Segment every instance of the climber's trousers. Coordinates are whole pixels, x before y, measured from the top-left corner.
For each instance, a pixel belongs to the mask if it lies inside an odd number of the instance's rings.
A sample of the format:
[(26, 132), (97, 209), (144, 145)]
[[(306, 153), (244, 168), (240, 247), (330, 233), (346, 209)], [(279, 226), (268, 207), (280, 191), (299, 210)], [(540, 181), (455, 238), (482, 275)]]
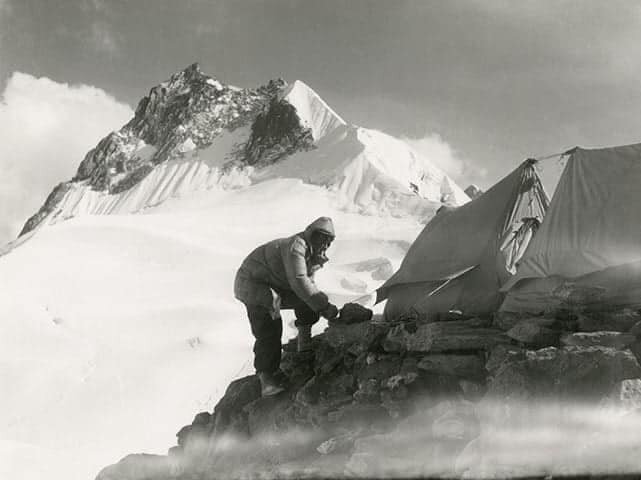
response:
[[(254, 366), (257, 372), (263, 372), (272, 373), (279, 368), (281, 356), (282, 318), (273, 319), (269, 311), (266, 307), (254, 305), (246, 305), (247, 312), (251, 326), (251, 330), (255, 338), (254, 350)], [(283, 300), (281, 309), (293, 309), (296, 316), (296, 325), (312, 325), (318, 321), (320, 317), (318, 313), (314, 311), (300, 299), (292, 294), (281, 295)]]

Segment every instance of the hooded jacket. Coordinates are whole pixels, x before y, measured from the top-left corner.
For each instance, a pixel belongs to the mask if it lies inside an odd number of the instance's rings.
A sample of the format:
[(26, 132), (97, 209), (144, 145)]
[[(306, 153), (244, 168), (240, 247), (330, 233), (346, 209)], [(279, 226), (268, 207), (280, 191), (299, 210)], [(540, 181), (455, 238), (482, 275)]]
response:
[(312, 232), (318, 231), (334, 237), (335, 233), (332, 221), (329, 217), (320, 217), (306, 227), (304, 231), (289, 237), (274, 240), (258, 247), (248, 255), (237, 272), (234, 285), (234, 293), (236, 298), (247, 305), (260, 306), (270, 309), (274, 306), (274, 296), (272, 291), (280, 295), (287, 295), (292, 293), (303, 301), (314, 311), (321, 312), (327, 308), (329, 304), (327, 296), (317, 288), (313, 278), (314, 272), (323, 266), (313, 263), (311, 243)]

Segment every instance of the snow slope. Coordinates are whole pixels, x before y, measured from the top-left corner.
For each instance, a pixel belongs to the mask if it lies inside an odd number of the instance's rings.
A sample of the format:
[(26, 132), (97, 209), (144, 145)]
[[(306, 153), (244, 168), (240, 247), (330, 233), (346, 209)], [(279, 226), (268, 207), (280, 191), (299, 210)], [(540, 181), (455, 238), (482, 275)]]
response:
[(45, 223), (50, 224), (82, 214), (113, 214), (134, 213), (159, 204), (171, 198), (211, 189), (233, 189), (275, 178), (301, 179), (307, 184), (326, 186), (334, 195), (334, 206), (346, 211), (378, 215), (414, 215), (426, 220), (444, 203), (458, 205), (468, 202), (470, 198), (443, 172), (413, 150), (405, 142), (378, 131), (340, 124), (320, 139), (315, 149), (290, 156), (271, 166), (256, 170), (250, 167), (227, 169), (222, 168), (249, 133), (245, 128), (223, 134), (206, 149), (192, 149), (185, 152), (184, 158), (167, 161), (155, 167), (150, 174), (132, 188), (116, 194), (95, 190), (84, 182), (74, 183)]
[[(86, 212), (112, 205), (111, 215), (83, 215), (39, 229), (33, 237), (0, 258), (0, 384), (9, 386), (0, 397), (0, 478), (86, 480), (127, 453), (143, 451), (163, 453), (174, 441), (176, 426), (189, 423), (195, 411), (211, 409), (231, 379), (252, 371), (251, 357), (252, 338), (242, 305), (232, 298), (233, 274), (245, 255), (261, 242), (298, 231), (319, 215), (332, 215), (339, 235), (330, 250), (330, 262), (317, 279), (338, 304), (373, 290), (382, 281), (373, 272), (386, 258), (397, 268), (407, 248), (422, 227), (416, 220), (352, 214), (337, 208), (334, 194), (323, 188), (304, 184), (297, 179), (271, 179), (250, 187), (231, 190), (199, 188), (182, 197), (167, 195), (164, 202), (137, 215), (114, 213), (139, 207), (132, 192), (118, 206), (96, 197)], [(166, 167), (167, 192), (194, 181), (205, 186), (208, 176), (202, 172), (207, 162), (201, 159)], [(285, 337), (294, 336), (290, 315), (285, 315)], [(90, 205), (87, 191), (75, 208)], [(160, 185), (155, 198), (162, 198)]]
[(297, 80), (284, 92), (283, 99), (295, 107), (300, 121), (303, 126), (311, 129), (314, 140), (318, 141), (341, 126), (347, 125), (346, 123), (321, 97), (302, 81)]
[[(45, 225), (85, 214), (114, 214), (135, 213), (162, 203), (170, 198), (210, 189), (225, 189), (236, 188), (274, 178), (302, 179), (306, 183), (324, 186), (336, 194), (335, 206), (347, 211), (379, 215), (415, 215), (427, 220), (443, 204), (459, 205), (469, 201), (469, 197), (442, 171), (403, 141), (381, 132), (348, 124), (315, 92), (301, 81), (297, 81), (280, 92), (279, 101), (293, 105), (301, 127), (311, 130), (313, 141), (312, 147), (285, 157), (272, 164), (258, 168), (244, 165), (245, 147), (252, 136), (253, 124), (246, 123), (239, 127), (220, 127), (218, 116), (229, 107), (250, 109), (249, 105), (237, 105), (225, 96), (201, 99), (196, 104), (213, 102), (210, 109), (183, 112), (188, 124), (173, 125), (174, 116), (157, 118), (156, 112), (168, 107), (155, 96), (151, 99), (159, 104), (147, 114), (144, 107), (137, 110), (135, 119), (148, 137), (155, 138), (154, 128), (173, 132), (164, 146), (147, 144), (131, 129), (109, 135), (81, 164), (82, 175), (67, 183), (60, 202), (54, 202), (45, 213)], [(137, 165), (150, 168), (150, 172), (127, 189), (100, 188), (101, 184), (117, 185), (132, 175), (131, 171), (116, 172), (120, 156)], [(184, 77), (192, 75), (199, 81), (208, 77), (189, 69), (174, 78), (175, 89), (186, 88)], [(216, 134), (203, 121), (204, 116), (215, 126)], [(150, 162), (157, 153), (161, 157)], [(204, 142), (204, 136), (212, 140)]]

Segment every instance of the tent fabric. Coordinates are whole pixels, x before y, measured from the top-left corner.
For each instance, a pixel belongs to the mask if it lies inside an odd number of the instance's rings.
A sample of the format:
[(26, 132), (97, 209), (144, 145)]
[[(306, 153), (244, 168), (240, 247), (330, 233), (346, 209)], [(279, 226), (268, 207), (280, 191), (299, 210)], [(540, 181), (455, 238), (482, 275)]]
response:
[[(614, 310), (622, 308), (641, 308), (641, 262), (633, 262), (608, 268), (570, 279), (558, 275), (542, 278), (533, 278), (521, 280), (516, 287), (508, 292), (500, 308), (501, 311), (538, 314), (545, 313), (553, 313), (560, 309), (577, 309), (583, 311), (599, 311)], [(564, 295), (558, 295), (559, 291), (570, 291), (574, 289), (590, 289), (596, 293), (588, 298), (581, 298), (580, 305), (574, 305), (570, 302), (564, 301)]]
[(529, 235), (523, 235), (522, 227), (524, 220), (537, 217), (541, 220), (548, 206), (548, 200), (535, 169), (535, 161), (528, 160), (477, 199), (460, 207), (442, 209), (427, 225), (411, 246), (399, 269), (377, 292), (377, 302), (388, 299), (385, 309), (385, 318), (396, 318), (411, 311), (424, 315), (446, 312), (455, 309), (470, 313), (482, 313), (498, 308), (502, 295), (498, 290), (510, 275), (509, 269), (514, 260), (514, 253), (524, 250), (513, 244), (529, 239)]
[(585, 282), (612, 282), (618, 275), (587, 275), (622, 265), (619, 271), (629, 277), (629, 268), (623, 267), (641, 261), (641, 209), (637, 207), (641, 193), (641, 144), (623, 146), (590, 150), (577, 148), (572, 151), (543, 224), (523, 255), (517, 273), (504, 285), (503, 290), (511, 290), (502, 309), (513, 311), (535, 311), (550, 293), (549, 281), (538, 281), (534, 280), (557, 277)]
[(536, 238), (531, 242), (522, 259), (518, 272), (504, 288), (509, 288), (522, 279), (555, 275), (574, 277), (616, 265), (632, 262), (641, 259), (641, 210), (634, 207), (638, 203), (641, 192), (641, 144), (620, 147), (590, 150), (578, 148), (573, 151), (560, 180), (548, 214)]

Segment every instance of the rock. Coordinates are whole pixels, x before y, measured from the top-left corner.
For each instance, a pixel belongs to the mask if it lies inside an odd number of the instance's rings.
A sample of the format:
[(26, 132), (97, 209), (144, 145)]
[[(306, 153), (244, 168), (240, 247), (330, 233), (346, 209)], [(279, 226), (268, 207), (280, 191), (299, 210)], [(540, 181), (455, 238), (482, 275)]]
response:
[(464, 379), (459, 380), (459, 384), (463, 393), (464, 400), (473, 401), (479, 401), (485, 393), (486, 391), (485, 385), (480, 383), (475, 382)]
[[(350, 452), (343, 453), (333, 452), (326, 455), (309, 456), (281, 466), (278, 476), (274, 476), (271, 478), (304, 479), (337, 478), (342, 478), (345, 473), (345, 467), (350, 457)], [(257, 478), (256, 472), (249, 472), (246, 478)]]
[(394, 419), (398, 419), (404, 417), (410, 411), (409, 398), (409, 393), (408, 388), (403, 385), (401, 385), (393, 389), (385, 389), (380, 391), (380, 400), (381, 404), (387, 411), (390, 417)]
[(641, 340), (638, 340), (632, 344), (628, 347), (629, 349), (635, 356), (641, 365)]
[(452, 413), (448, 413), (436, 420), (432, 426), (432, 433), (434, 437), (438, 439), (457, 440), (462, 440), (466, 438), (467, 426), (464, 419), (458, 417)]
[(361, 437), (356, 440), (353, 454), (348, 465), (347, 473), (373, 478), (406, 477), (417, 478), (443, 476), (448, 477), (452, 474), (456, 457), (468, 441), (470, 436), (478, 433), (478, 421), (475, 417), (473, 406), (467, 402), (453, 402), (442, 402), (431, 408), (421, 409), (416, 413), (398, 422), (394, 429), (385, 433)]
[(560, 302), (560, 307), (566, 311), (578, 313), (586, 311), (590, 305), (597, 305), (603, 302), (603, 298), (606, 291), (604, 287), (581, 285), (568, 281), (566, 281), (556, 288), (552, 293), (552, 297)]
[(636, 339), (635, 335), (613, 331), (597, 331), (595, 332), (579, 332), (566, 334), (561, 337), (561, 341), (564, 345), (585, 347), (594, 346), (613, 347), (611, 348), (622, 349), (634, 343)]
[(378, 344), (383, 339), (389, 328), (389, 326), (385, 324), (370, 322), (360, 322), (362, 323), (344, 324), (337, 324), (331, 323), (324, 333), (326, 342), (332, 347), (342, 349), (347, 349), (351, 347), (351, 352), (357, 354), (376, 348)]
[(284, 157), (296, 152), (314, 149), (314, 139), (310, 128), (302, 124), (294, 106), (285, 101), (275, 98), (271, 101), (268, 109), (258, 114), (252, 124), (251, 135), (244, 148), (246, 160), (249, 165), (264, 166), (272, 164)]
[[(472, 315), (466, 314), (458, 310), (450, 310), (446, 312), (441, 312), (430, 316), (435, 319), (435, 321), (443, 322), (456, 321), (462, 321), (469, 320), (474, 318)], [(485, 320), (477, 320), (485, 323)]]
[(105, 468), (97, 475), (96, 480), (147, 480), (151, 479), (158, 480), (175, 480), (181, 472), (169, 458), (165, 456), (146, 454), (133, 454), (127, 456), (115, 464)]
[(636, 323), (630, 328), (630, 329), (628, 333), (635, 336), (638, 340), (639, 337), (641, 337), (641, 321), (640, 321)]
[[(345, 357), (345, 349), (339, 346), (335, 347), (330, 344), (326, 335), (324, 332), (322, 341), (314, 346), (313, 359), (313, 372), (317, 375), (324, 375), (329, 373), (340, 367), (344, 363)], [(313, 337), (313, 344), (316, 339), (318, 337)]]
[(369, 379), (375, 379), (381, 382), (399, 373), (402, 365), (402, 359), (397, 355), (384, 354), (380, 355), (369, 355), (357, 361), (354, 367), (354, 373), (358, 381), (362, 382)]
[(297, 402), (306, 405), (314, 405), (319, 403), (332, 404), (350, 402), (356, 388), (354, 379), (351, 374), (327, 374), (313, 377), (296, 393), (295, 398)]
[(229, 385), (224, 395), (214, 409), (213, 431), (214, 435), (219, 435), (227, 431), (232, 430), (238, 433), (247, 433), (246, 416), (243, 411), (243, 407), (261, 397), (261, 392), (260, 381), (256, 375), (251, 375), (234, 381)]
[(490, 381), (488, 387), (488, 397), (500, 399), (519, 399), (526, 400), (539, 397), (552, 398), (578, 398), (584, 401), (599, 401), (610, 392), (617, 382), (641, 376), (641, 368), (633, 354), (628, 350), (624, 351), (603, 347), (586, 347), (568, 346), (561, 348), (550, 347), (535, 351), (527, 351), (525, 359), (512, 358), (505, 361)]
[(194, 456), (202, 453), (206, 450), (210, 436), (213, 417), (209, 412), (201, 412), (195, 416), (191, 425), (185, 426), (176, 434), (177, 438), (177, 442), (183, 453), (187, 455)]
[(491, 374), (493, 374), (506, 362), (511, 362), (526, 359), (526, 353), (524, 349), (516, 346), (504, 344), (497, 345), (491, 350), (485, 365), (485, 369)]
[(389, 378), (383, 382), (383, 387), (390, 389), (396, 389), (402, 386), (409, 385), (415, 381), (418, 377), (418, 373), (412, 372), (407, 372), (405, 373), (400, 373)]
[(472, 379), (484, 379), (486, 374), (483, 363), (478, 355), (439, 354), (434, 354), (423, 357), (418, 364), (418, 368), (431, 373), (442, 375), (448, 375)]
[(359, 382), (359, 386), (353, 397), (356, 402), (365, 403), (377, 403), (380, 399), (380, 394), (381, 386), (379, 381), (375, 378), (371, 378), (364, 381)]
[(339, 408), (339, 409), (328, 414), (327, 418), (329, 422), (340, 426), (341, 428), (354, 429), (365, 426), (373, 428), (386, 428), (389, 423), (390, 418), (385, 409), (378, 405), (353, 403)]
[(440, 352), (462, 350), (478, 350), (487, 349), (501, 343), (509, 343), (509, 339), (504, 332), (498, 329), (485, 326), (487, 322), (480, 319), (461, 321), (437, 322), (416, 325), (415, 327), (402, 324), (392, 327), (388, 333), (383, 343), (383, 348), (390, 352)]
[(357, 303), (349, 302), (341, 307), (338, 317), (330, 322), (330, 324), (349, 324), (365, 322), (372, 320), (373, 314), (372, 310)]
[(320, 383), (321, 389), (321, 398), (328, 400), (350, 396), (355, 392), (356, 386), (354, 378), (350, 372), (336, 376), (332, 375), (325, 378), (321, 379)]
[[(295, 390), (302, 387), (308, 380), (314, 376), (314, 366), (315, 352), (303, 352), (299, 353), (295, 351), (293, 352), (286, 352), (283, 356), (281, 361), (280, 368), (287, 377), (290, 389)], [(341, 360), (339, 356), (338, 360)]]
[(483, 194), (483, 191), (477, 186), (473, 184), (470, 184), (464, 191), (468, 196), (471, 200), (473, 200), (479, 197)]
[(641, 412), (641, 379), (637, 378), (633, 379), (628, 379), (616, 382), (609, 396), (605, 399), (604, 404), (628, 411), (634, 411)]
[(502, 330), (507, 331), (513, 327), (520, 321), (524, 319), (524, 315), (519, 313), (503, 311), (499, 311), (494, 313), (493, 317), (492, 326), (496, 327)]
[(534, 318), (522, 319), (507, 331), (507, 336), (521, 343), (538, 347), (553, 346), (557, 346), (561, 332), (550, 328), (555, 322), (555, 319), (541, 318)]
[(578, 316), (577, 323), (578, 330), (584, 332), (609, 331), (628, 332), (636, 323), (641, 322), (641, 316), (638, 311), (627, 309), (611, 312), (586, 312)]
[(294, 417), (292, 409), (292, 402), (285, 393), (269, 397), (260, 398), (248, 404), (242, 409), (247, 415), (247, 423), (250, 436), (255, 436), (262, 433), (271, 433), (280, 431), (284, 431), (294, 426)]
[(476, 414), (474, 405), (470, 402), (464, 401), (456, 401), (448, 400), (438, 404), (429, 411), (429, 414), (435, 418), (432, 424), (432, 434), (435, 438), (443, 440), (461, 440), (468, 444), (470, 439), (478, 436), (480, 431), (480, 425)]
[(374, 468), (373, 466), (376, 460), (373, 454), (364, 452), (366, 453), (356, 453), (351, 456), (345, 467), (345, 475), (348, 477), (356, 476), (357, 477), (366, 477), (371, 474)]
[(334, 454), (339, 453), (344, 453), (350, 451), (353, 447), (358, 434), (354, 432), (350, 432), (345, 434), (333, 437), (327, 440), (317, 447), (317, 451), (322, 455)]

